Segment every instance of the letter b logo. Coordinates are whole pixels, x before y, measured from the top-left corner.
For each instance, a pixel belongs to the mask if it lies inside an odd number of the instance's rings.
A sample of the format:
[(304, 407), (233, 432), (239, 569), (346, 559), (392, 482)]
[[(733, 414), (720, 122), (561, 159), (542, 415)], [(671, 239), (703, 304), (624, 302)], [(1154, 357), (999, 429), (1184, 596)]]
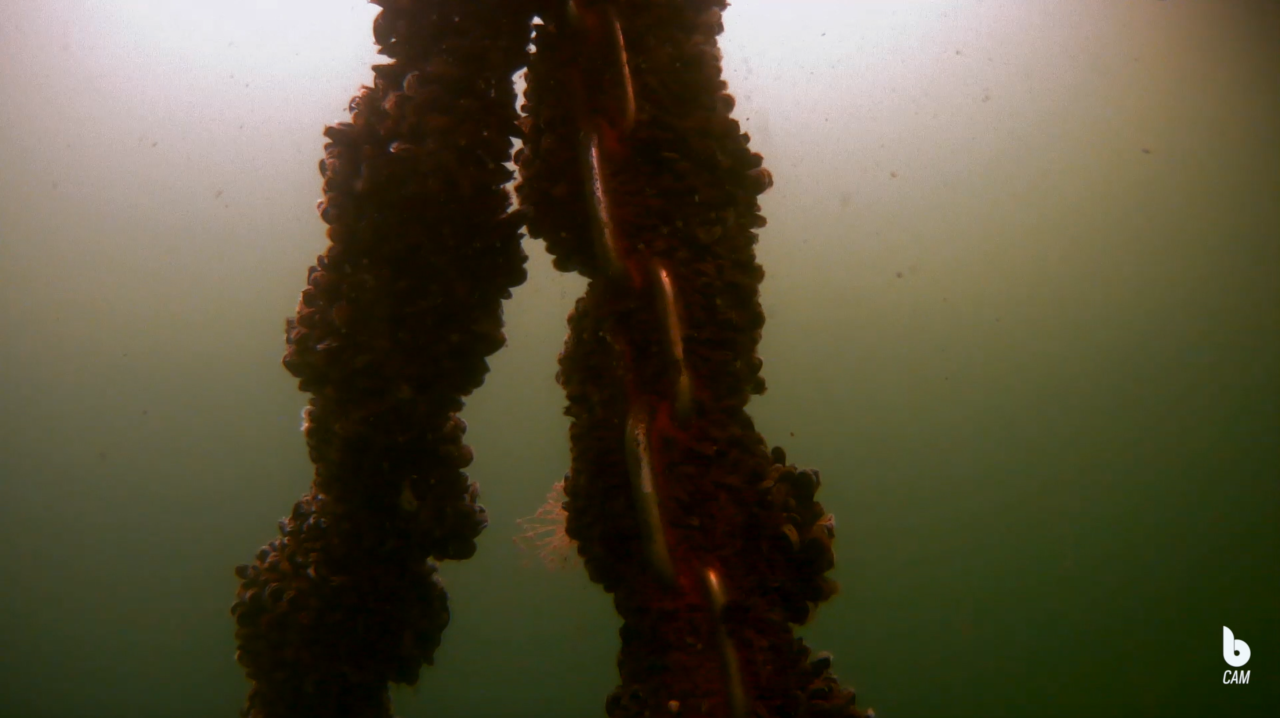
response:
[(1232, 631), (1227, 627), (1223, 626), (1223, 657), (1226, 662), (1233, 667), (1240, 667), (1246, 664), (1249, 660), (1251, 655), (1250, 648), (1246, 642), (1234, 638)]

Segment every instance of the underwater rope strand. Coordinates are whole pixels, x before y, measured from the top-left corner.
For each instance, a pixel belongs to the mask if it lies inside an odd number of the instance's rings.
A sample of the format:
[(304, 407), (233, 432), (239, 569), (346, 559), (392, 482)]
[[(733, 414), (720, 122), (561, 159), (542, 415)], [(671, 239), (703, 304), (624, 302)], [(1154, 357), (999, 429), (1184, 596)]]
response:
[(422, 663), (429, 663), (449, 618), (446, 595), (437, 578), (434, 560), (469, 558), (488, 519), (464, 470), (472, 459), (458, 412), (489, 369), (484, 359), (503, 345), (501, 302), (525, 277), (519, 218), (509, 212), (511, 138), (519, 135), (511, 75), (525, 63), (531, 9), (506, 0), (386, 2), (374, 25), (374, 36), (391, 63), (374, 67), (374, 82), (351, 101), (352, 120), (326, 129), (322, 213), (331, 245), (310, 270), (295, 319), (289, 321), (284, 365), (312, 395), (304, 429), (315, 471), (313, 489), (281, 524), (282, 536), (262, 550), (254, 563), (236, 569), (243, 582), (234, 608), (240, 662), (253, 682), (243, 714), (263, 718), (290, 716), (390, 716), (389, 682), (415, 683)]
[[(751, 394), (765, 391), (756, 350), (763, 324), (754, 231), (765, 224), (755, 198), (773, 182), (732, 117), (716, 44), (723, 0), (381, 0), (373, 36), (390, 63), (374, 66), (374, 82), (351, 101), (352, 121), (327, 128), (320, 211), (331, 244), (309, 272), (296, 317), (288, 320), (285, 366), (312, 395), (303, 426), (315, 471), (312, 489), (280, 524), (281, 535), (235, 571), (242, 582), (234, 607), (239, 659), (252, 683), (244, 716), (391, 716), (389, 682), (413, 684), (440, 641), (450, 614), (434, 561), (469, 558), (488, 519), (464, 470), (472, 459), (458, 412), (489, 370), (485, 359), (504, 344), (501, 304), (526, 277), (519, 230), (544, 240), (558, 270), (580, 272), (592, 281), (574, 309), (558, 378), (567, 394), (573, 464), (565, 480), (567, 525), (592, 579), (612, 593), (623, 619), (619, 686), (605, 703), (609, 716), (860, 716), (853, 691), (834, 680), (828, 656), (813, 657), (791, 629), (836, 591), (831, 579), (833, 522), (814, 498), (819, 474), (789, 465), (781, 448), (769, 449), (744, 410)], [(525, 117), (517, 115), (511, 75), (527, 65)], [(519, 211), (510, 211), (507, 161), (519, 168)], [(526, 51), (535, 14), (534, 51)], [(525, 146), (512, 157), (513, 136)]]
[[(833, 523), (815, 498), (819, 474), (789, 465), (780, 447), (770, 451), (744, 410), (751, 394), (765, 391), (756, 350), (764, 320), (757, 291), (764, 272), (754, 259), (755, 230), (765, 225), (756, 199), (773, 181), (731, 113), (716, 43), (724, 2), (635, 2), (577, 3), (540, 10), (526, 89), (527, 134), (517, 160), (522, 179), (517, 189), (531, 235), (545, 239), (559, 269), (579, 271), (592, 281), (574, 309), (558, 376), (570, 402), (572, 467), (565, 481), (567, 527), (592, 578), (612, 594), (624, 621), (619, 667), (622, 683), (606, 704), (610, 716), (682, 715), (857, 716), (854, 692), (839, 685), (831, 674), (829, 656), (813, 657), (792, 630), (837, 589), (825, 575), (832, 565)], [(607, 53), (621, 53), (629, 70), (621, 71)]]

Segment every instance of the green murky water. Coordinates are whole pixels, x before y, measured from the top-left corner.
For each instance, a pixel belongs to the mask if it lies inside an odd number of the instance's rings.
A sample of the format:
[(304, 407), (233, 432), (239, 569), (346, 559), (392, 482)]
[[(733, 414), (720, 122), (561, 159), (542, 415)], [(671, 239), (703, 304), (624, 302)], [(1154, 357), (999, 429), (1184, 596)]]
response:
[[(777, 181), (761, 202), (770, 221), (759, 246), (767, 324), (761, 350), (771, 391), (749, 407), (768, 440), (824, 474), (820, 499), (838, 518), (838, 595), (803, 632), (880, 716), (1265, 715), (1280, 696), (1280, 61), (1280, 14), (1275, 3), (1109, 2), (784, 3), (742, 0), (725, 15), (724, 60), (740, 118)], [(368, 31), (373, 9), (357, 3), (91, 3), (65, 0), (0, 8), (0, 509), (0, 717), (234, 716), (248, 686), (232, 657), (232, 566), (249, 558), (310, 481), (298, 414), (305, 401), (279, 364), (283, 327), (324, 235), (314, 211), (322, 124), (336, 120), (373, 60)], [(554, 362), (582, 279), (556, 275), (539, 244), (528, 242), (530, 279), (507, 305), (509, 343), (464, 414), (491, 523), (476, 559), (444, 568), (454, 614), (436, 663), (416, 689), (395, 692), (401, 716), (598, 716), (614, 682), (617, 620), (608, 599), (576, 566), (550, 572), (511, 541), (568, 464), (567, 438)], [(1223, 685), (1222, 626), (1252, 647), (1249, 685)]]

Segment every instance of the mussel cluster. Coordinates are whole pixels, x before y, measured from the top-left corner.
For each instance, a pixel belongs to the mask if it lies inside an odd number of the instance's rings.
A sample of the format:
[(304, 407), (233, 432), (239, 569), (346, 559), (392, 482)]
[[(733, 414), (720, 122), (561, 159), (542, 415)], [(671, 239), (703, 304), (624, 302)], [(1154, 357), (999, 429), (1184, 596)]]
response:
[[(568, 398), (572, 463), (564, 484), (566, 525), (592, 578), (612, 594), (624, 622), (619, 667), (622, 683), (605, 702), (609, 716), (859, 716), (852, 691), (835, 682), (827, 655), (814, 657), (792, 630), (836, 590), (825, 574), (833, 566), (834, 521), (815, 499), (819, 475), (788, 464), (781, 448), (768, 449), (744, 408), (765, 387), (756, 350), (764, 322), (754, 247), (763, 220), (757, 198), (773, 181), (734, 119), (717, 46), (724, 0), (374, 0), (383, 8), (373, 26), (380, 52), (390, 59), (351, 102), (351, 121), (327, 127), (320, 212), (331, 244), (311, 269), (295, 317), (287, 321), (285, 366), (311, 395), (303, 426), (315, 472), (313, 485), (252, 563), (237, 567), (237, 657), (253, 683), (243, 716), (391, 716), (388, 682), (413, 684), (439, 644), (450, 614), (435, 562), (470, 558), (488, 518), (465, 471), (473, 459), (458, 412), (489, 371), (486, 358), (504, 345), (502, 303), (525, 278), (521, 230), (545, 242), (559, 270), (580, 272), (591, 281), (572, 313), (558, 377)], [(527, 66), (525, 101), (517, 113), (512, 75)], [(510, 203), (511, 161), (519, 169), (518, 210)]]
[(592, 281), (574, 309), (558, 377), (567, 394), (573, 464), (565, 483), (568, 536), (576, 540), (591, 578), (610, 592), (624, 621), (619, 666), (622, 683), (606, 702), (609, 716), (847, 716), (859, 714), (853, 692), (835, 682), (828, 656), (814, 658), (791, 630), (837, 590), (825, 574), (833, 565), (834, 520), (815, 499), (820, 475), (788, 465), (782, 448), (769, 449), (744, 409), (750, 396), (765, 391), (757, 349), (764, 318), (757, 291), (764, 274), (755, 257), (756, 230), (765, 225), (757, 198), (773, 181), (731, 113), (735, 103), (722, 79), (717, 43), (724, 3), (711, 0), (576, 3), (540, 14), (526, 89), (524, 146), (516, 156), (522, 179), (517, 189), (531, 235), (544, 239), (559, 269), (579, 271)]
[(242, 583), (234, 608), (240, 662), (253, 682), (243, 714), (257, 718), (390, 716), (388, 682), (415, 683), (422, 663), (429, 663), (450, 616), (433, 560), (467, 559), (488, 519), (464, 470), (473, 459), (458, 411), (489, 370), (485, 358), (504, 345), (501, 301), (526, 278), (519, 217), (509, 210), (511, 139), (519, 135), (511, 75), (525, 63), (529, 18), (508, 1), (385, 2), (375, 27), (375, 36), (391, 63), (374, 67), (374, 82), (351, 101), (352, 120), (327, 128), (320, 215), (328, 225), (329, 247), (310, 270), (295, 318), (287, 322), (285, 366), (311, 396), (303, 427), (315, 471), (313, 487), (281, 525), (282, 536), (261, 550), (253, 563), (236, 568)]

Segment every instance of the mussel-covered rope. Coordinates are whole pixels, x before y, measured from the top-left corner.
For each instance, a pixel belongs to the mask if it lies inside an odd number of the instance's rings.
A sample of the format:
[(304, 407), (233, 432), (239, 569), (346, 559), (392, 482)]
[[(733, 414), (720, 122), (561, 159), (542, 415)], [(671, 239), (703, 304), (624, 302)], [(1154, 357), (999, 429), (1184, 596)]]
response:
[[(485, 358), (503, 345), (501, 302), (525, 277), (520, 228), (545, 241), (557, 268), (591, 280), (574, 310), (558, 376), (568, 395), (572, 464), (565, 482), (567, 525), (592, 578), (610, 592), (623, 619), (620, 685), (605, 702), (609, 716), (860, 716), (851, 692), (831, 676), (829, 656), (814, 657), (792, 630), (836, 590), (829, 578), (834, 521), (815, 500), (819, 474), (789, 465), (781, 448), (769, 449), (744, 410), (750, 395), (764, 391), (756, 349), (764, 319), (757, 292), (764, 273), (754, 258), (755, 230), (764, 225), (756, 199), (773, 181), (733, 119), (716, 44), (724, 2), (711, 0), (381, 0), (373, 36), (390, 63), (374, 66), (374, 82), (351, 101), (352, 120), (326, 129), (322, 214), (331, 244), (309, 272), (296, 316), (288, 321), (285, 365), (311, 397), (303, 425), (315, 472), (313, 485), (253, 562), (235, 569), (242, 583), (234, 607), (239, 659), (252, 683), (244, 716), (391, 716), (389, 682), (413, 684), (438, 645), (450, 614), (434, 561), (469, 558), (488, 519), (464, 470), (472, 459), (458, 411), (489, 370)], [(524, 116), (517, 114), (511, 76), (527, 65)], [(506, 192), (513, 158), (520, 171), (518, 212)], [(525, 144), (512, 158), (512, 137)]]

